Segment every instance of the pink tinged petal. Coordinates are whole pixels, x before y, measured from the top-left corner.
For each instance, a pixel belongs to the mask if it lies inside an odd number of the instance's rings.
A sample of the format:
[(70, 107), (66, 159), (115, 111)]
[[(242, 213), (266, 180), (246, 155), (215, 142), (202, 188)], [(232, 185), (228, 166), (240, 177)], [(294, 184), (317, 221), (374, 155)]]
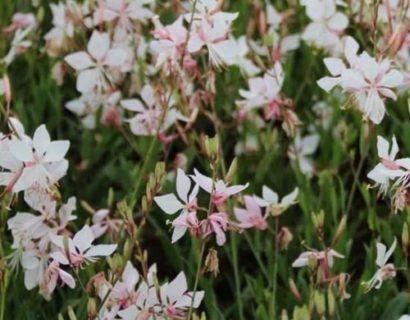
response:
[(91, 258), (97, 256), (108, 256), (112, 254), (117, 248), (117, 245), (115, 244), (111, 245), (99, 245), (93, 246), (86, 252), (84, 256), (87, 258)]
[(134, 286), (138, 283), (139, 279), (139, 274), (138, 272), (129, 261), (128, 261), (125, 268), (123, 273), (122, 276), (123, 281), (125, 282), (128, 288), (134, 289)]
[(59, 276), (64, 283), (72, 289), (74, 289), (76, 285), (74, 278), (68, 273), (65, 271), (61, 269), (59, 269), (58, 272)]
[(355, 91), (363, 88), (367, 86), (367, 85), (362, 75), (357, 71), (351, 69), (347, 69), (342, 73), (341, 80), (341, 84), (344, 89), (350, 91)]
[(249, 221), (250, 215), (247, 210), (239, 208), (234, 208), (235, 219), (236, 218), (240, 223), (241, 221), (240, 226), (242, 228), (249, 228), (253, 226)]
[(195, 34), (192, 34), (189, 40), (187, 45), (187, 49), (190, 53), (194, 53), (200, 50), (205, 43), (204, 42), (204, 41), (199, 38), (198, 34), (194, 33)]
[(384, 264), (385, 257), (386, 251), (387, 249), (385, 245), (381, 243), (377, 243), (376, 246), (377, 252), (376, 265), (379, 265), (377, 266), (382, 267)]
[(58, 251), (51, 253), (50, 256), (53, 259), (57, 262), (64, 265), (68, 265), (70, 263), (68, 259), (62, 252)]
[(385, 106), (383, 101), (375, 89), (371, 89), (368, 94), (365, 103), (364, 108), (365, 116), (369, 117), (370, 120), (376, 124), (380, 124), (384, 116), (385, 112)]
[(39, 282), (39, 275), (38, 270), (34, 269), (32, 270), (25, 270), (24, 279), (24, 284), (27, 290), (30, 290), (37, 286)]
[(67, 55), (64, 60), (73, 68), (76, 70), (81, 70), (89, 68), (93, 66), (94, 64), (90, 57), (85, 51), (80, 51), (82, 52), (78, 52), (71, 54)]
[(328, 27), (334, 31), (342, 31), (347, 28), (348, 24), (348, 18), (344, 14), (337, 12), (339, 13), (334, 14), (328, 21)]
[(337, 58), (325, 58), (324, 61), (325, 64), (332, 76), (336, 76), (341, 75), (341, 74), (346, 68), (346, 67), (342, 60)]
[(15, 174), (11, 173), (0, 172), (0, 186), (7, 186), (13, 181)]
[(336, 86), (340, 84), (342, 78), (324, 77), (317, 81), (318, 86), (327, 92), (328, 92), (331, 90)]
[(364, 74), (367, 79), (371, 81), (375, 80), (379, 73), (379, 65), (376, 60), (376, 59), (368, 55), (367, 52), (363, 52), (359, 57), (360, 67), (360, 69)]
[(383, 263), (383, 265), (385, 265), (393, 253), (396, 247), (397, 243), (397, 239), (395, 237), (393, 243), (391, 246), (384, 256)]
[(68, 141), (54, 141), (50, 143), (50, 144), (43, 159), (44, 162), (54, 162), (58, 161), (63, 160), (70, 146), (70, 142)]
[(100, 73), (98, 69), (88, 69), (90, 70), (85, 70), (80, 72), (77, 79), (76, 87), (79, 92), (84, 93), (91, 91), (94, 87), (98, 84), (99, 74)]
[(195, 295), (195, 300), (194, 298), (193, 306), (194, 308), (198, 308), (202, 301), (204, 297), (205, 293), (204, 291), (197, 291)]
[(394, 159), (390, 159), (389, 152), (389, 142), (381, 136), (377, 136), (377, 146), (378, 154), (379, 158), (392, 160)]
[(21, 264), (24, 269), (34, 269), (38, 267), (39, 265), (39, 260), (31, 254), (23, 253), (22, 256), (21, 260)]
[(230, 196), (235, 194), (239, 193), (244, 190), (249, 186), (249, 183), (248, 183), (244, 185), (237, 185), (229, 187), (226, 190), (226, 195)]
[(356, 63), (358, 50), (359, 50), (359, 45), (355, 39), (350, 36), (347, 36), (346, 38), (344, 52), (346, 58), (351, 66), (352, 66)]
[(94, 240), (94, 236), (91, 229), (88, 225), (85, 225), (82, 229), (75, 234), (73, 238), (73, 245), (81, 252), (79, 253), (84, 253), (86, 250), (90, 248), (92, 243)]
[(262, 213), (261, 209), (258, 205), (254, 198), (250, 196), (245, 196), (244, 198), (246, 207), (249, 212), (250, 212), (252, 216), (261, 217), (262, 217)]
[(187, 230), (187, 227), (183, 226), (175, 226), (173, 231), (172, 238), (172, 243), (175, 243), (184, 236)]
[(10, 151), (0, 151), (0, 167), (12, 171), (17, 171), (22, 168), (22, 162), (14, 157), (11, 153)]
[(195, 173), (194, 177), (195, 177), (197, 182), (202, 189), (209, 193), (212, 193), (213, 183), (212, 179), (206, 176), (205, 176), (195, 169), (194, 168), (194, 173)]
[(310, 134), (312, 135), (305, 136), (302, 140), (302, 146), (301, 155), (311, 155), (315, 152), (318, 147), (319, 142), (320, 138), (319, 135), (315, 134)]
[(287, 207), (295, 203), (296, 200), (298, 196), (299, 192), (298, 188), (295, 188), (293, 192), (287, 195), (282, 199), (281, 203), (283, 207)]
[(33, 154), (31, 146), (27, 143), (20, 140), (14, 139), (13, 139), (9, 141), (9, 149), (12, 155), (17, 159), (24, 162), (28, 162), (33, 160)]
[(297, 268), (298, 268), (302, 267), (307, 266), (308, 262), (308, 258), (306, 257), (301, 257), (297, 258), (292, 264), (292, 267)]
[(138, 316), (140, 313), (138, 309), (135, 305), (133, 305), (129, 307), (120, 311), (118, 311), (117, 315), (121, 317), (121, 319), (126, 320), (133, 320), (138, 319)]
[(176, 278), (168, 284), (166, 291), (166, 294), (171, 304), (172, 304), (182, 297), (183, 295), (187, 290), (187, 283), (185, 275), (183, 272), (180, 272)]
[(188, 203), (188, 194), (191, 186), (191, 182), (190, 178), (186, 175), (182, 169), (178, 168), (177, 172), (176, 185), (177, 193), (180, 199), (181, 199), (186, 203)]
[(378, 84), (380, 86), (391, 88), (399, 86), (403, 83), (404, 78), (402, 73), (397, 70), (391, 70), (383, 76), (381, 80)]
[(10, 117), (9, 120), (9, 127), (11, 130), (15, 129), (16, 133), (21, 137), (25, 136), (25, 131), (23, 126), (21, 122), (17, 119), (13, 117)]
[(23, 169), (22, 173), (17, 181), (14, 185), (13, 188), (13, 192), (17, 193), (21, 191), (25, 190), (32, 186), (34, 183), (38, 182), (38, 177), (37, 172), (38, 174), (37, 166), (33, 166), (35, 167), (27, 167)]
[(110, 66), (120, 66), (125, 63), (126, 60), (128, 55), (127, 56), (127, 52), (123, 49), (119, 48), (114, 48), (116, 49), (111, 49), (107, 54), (107, 55), (104, 60), (104, 63)]
[(125, 100), (122, 100), (120, 103), (123, 108), (132, 111), (139, 112), (141, 113), (146, 111), (146, 109), (142, 103), (142, 102), (136, 99), (129, 99)]
[(403, 167), (408, 170), (410, 170), (410, 158), (401, 158), (403, 159), (399, 159), (395, 161), (396, 163), (397, 164)]
[(389, 98), (393, 99), (391, 100), (396, 100), (397, 98), (396, 94), (390, 89), (384, 88), (378, 88), (378, 92), (383, 96)]
[(281, 53), (285, 53), (290, 51), (295, 50), (300, 47), (300, 35), (291, 35), (283, 38), (280, 45), (280, 49)]
[(50, 136), (47, 130), (45, 125), (44, 124), (39, 127), (36, 130), (34, 134), (33, 141), (33, 145), (37, 153), (42, 156), (46, 151), (49, 146), (51, 141)]
[(392, 145), (390, 153), (390, 159), (393, 160), (394, 160), (399, 150), (398, 144), (395, 136), (393, 136), (392, 141)]
[(269, 203), (270, 204), (277, 204), (279, 200), (277, 193), (272, 190), (266, 186), (263, 186), (262, 189), (262, 193), (263, 199)]
[(108, 52), (110, 45), (109, 35), (106, 33), (101, 33), (97, 31), (94, 31), (90, 39), (88, 44), (87, 49), (91, 56), (95, 58), (97, 61), (101, 61), (106, 55)]
[(184, 206), (177, 198), (174, 194), (168, 194), (160, 196), (154, 197), (154, 200), (156, 203), (162, 210), (163, 211), (168, 214), (173, 214), (180, 210), (181, 210), (185, 207)]

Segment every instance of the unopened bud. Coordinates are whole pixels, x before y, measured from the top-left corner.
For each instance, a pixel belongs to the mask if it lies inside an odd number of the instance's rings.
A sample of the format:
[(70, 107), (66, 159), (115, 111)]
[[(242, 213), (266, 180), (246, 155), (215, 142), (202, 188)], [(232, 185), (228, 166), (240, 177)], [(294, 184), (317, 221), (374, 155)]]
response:
[(332, 242), (334, 246), (336, 244), (339, 239), (340, 239), (344, 232), (346, 227), (347, 217), (348, 216), (344, 215), (341, 220), (338, 226)]
[(95, 213), (95, 209), (89, 204), (87, 202), (82, 200), (81, 202), (80, 200), (80, 204), (83, 209), (92, 215)]
[(289, 320), (288, 314), (286, 310), (287, 309), (282, 309), (280, 320)]
[(205, 269), (207, 272), (211, 272), (216, 277), (219, 273), (219, 262), (218, 255), (217, 251), (211, 248), (210, 250), (209, 248), (208, 254), (205, 260)]
[(111, 188), (109, 188), (107, 199), (107, 204), (108, 208), (111, 208), (114, 202), (114, 190)]
[(312, 213), (312, 221), (316, 230), (319, 235), (320, 236), (321, 236), (323, 232), (324, 220), (324, 212), (322, 209), (320, 212), (316, 213)]
[(336, 311), (336, 303), (335, 298), (333, 293), (332, 288), (330, 285), (327, 292), (327, 296), (328, 310), (330, 316), (334, 316)]
[(224, 180), (227, 182), (231, 182), (236, 172), (237, 168), (237, 158), (235, 157), (231, 163), (231, 164), (229, 168), (228, 173), (226, 175)]
[(289, 288), (291, 292), (291, 293), (297, 302), (301, 304), (302, 302), (302, 298), (300, 293), (293, 279), (289, 278), (288, 282), (289, 284)]
[(345, 273), (341, 273), (339, 276), (339, 282), (338, 280), (339, 290), (339, 296), (341, 300), (349, 299), (350, 298), (350, 294), (347, 293), (346, 290), (347, 283), (349, 275)]
[(279, 240), (279, 246), (281, 250), (287, 250), (289, 244), (293, 239), (293, 235), (290, 230), (286, 227), (282, 227), (279, 232), (278, 234)]
[(299, 307), (295, 307), (293, 311), (293, 313), (292, 320), (310, 320), (310, 313), (308, 307), (304, 305), (305, 306)]
[(409, 235), (408, 224), (405, 222), (403, 225), (402, 236), (401, 234), (402, 241), (402, 245), (405, 256), (409, 255), (408, 254), (409, 239)]
[(12, 95), (10, 82), (8, 76), (6, 75), (4, 75), (3, 80), (3, 87), (5, 98), (8, 106), (9, 105), (10, 105), (12, 99)]
[(324, 315), (324, 314), (326, 310), (325, 296), (321, 293), (317, 291), (315, 291), (314, 296), (314, 303), (316, 310), (320, 316)]
[(207, 135), (205, 139), (205, 144), (206, 152), (211, 161), (211, 163), (215, 163), (218, 158), (219, 154), (219, 140), (218, 136), (212, 137), (214, 138), (209, 138)]
[(97, 315), (97, 304), (95, 299), (91, 298), (89, 298), (87, 305), (87, 315), (89, 319), (95, 319)]
[(310, 270), (316, 270), (318, 263), (317, 259), (314, 255), (310, 255), (308, 258), (308, 266)]
[(77, 320), (77, 318), (73, 309), (72, 306), (68, 306), (68, 314), (69, 320)]

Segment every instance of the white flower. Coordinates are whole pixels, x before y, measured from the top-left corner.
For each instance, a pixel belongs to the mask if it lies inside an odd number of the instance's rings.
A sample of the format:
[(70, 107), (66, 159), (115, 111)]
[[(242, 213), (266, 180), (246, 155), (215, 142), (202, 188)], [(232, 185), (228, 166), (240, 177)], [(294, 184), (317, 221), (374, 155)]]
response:
[(3, 154), (4, 158), (0, 163), (1, 166), (9, 170), (8, 177), (3, 174), (0, 177), (0, 185), (9, 185), (15, 193), (34, 187), (45, 189), (54, 184), (65, 174), (69, 163), (64, 158), (69, 148), (70, 141), (51, 141), (50, 137), (45, 125), (42, 125), (35, 131), (33, 140), (22, 137), (14, 137), (8, 142), (9, 154)]
[(288, 154), (291, 160), (296, 161), (299, 166), (300, 171), (308, 176), (311, 176), (314, 170), (312, 160), (308, 157), (315, 153), (318, 147), (319, 143), (319, 135), (315, 134), (311, 134), (303, 137), (300, 136), (300, 132), (295, 136), (294, 147), (293, 146), (289, 148)]
[(147, 84), (142, 88), (141, 95), (142, 101), (135, 99), (122, 100), (121, 105), (123, 108), (138, 113), (132, 118), (127, 120), (130, 124), (131, 131), (136, 135), (155, 135), (165, 131), (177, 121), (185, 121), (189, 120), (178, 111), (172, 108), (163, 111), (157, 101), (154, 90), (151, 86)]
[(400, 163), (404, 160), (398, 161), (395, 158), (399, 150), (396, 139), (393, 135), (392, 141), (391, 148), (389, 142), (381, 136), (377, 136), (377, 141), (378, 157), (379, 155), (380, 162), (375, 168), (368, 173), (367, 177), (375, 182), (375, 185), (379, 187), (381, 194), (385, 195), (388, 190), (389, 184), (390, 181), (402, 176), (407, 173), (400, 167)]
[(317, 260), (319, 262), (319, 266), (322, 267), (324, 263), (330, 267), (333, 267), (334, 257), (339, 258), (344, 258), (344, 256), (336, 251), (332, 249), (329, 249), (325, 251), (307, 251), (300, 254), (298, 258), (292, 263), (292, 267), (297, 268), (308, 266), (309, 260), (309, 259), (313, 258)]
[(194, 21), (192, 31), (187, 46), (187, 50), (191, 53), (197, 53), (203, 46), (207, 46), (210, 61), (214, 66), (219, 67), (225, 64), (232, 63), (235, 43), (227, 39), (230, 28), (230, 21), (228, 24), (224, 15), (214, 15), (211, 23), (208, 19), (203, 18), (199, 21)]
[(266, 186), (262, 186), (262, 198), (254, 196), (254, 198), (259, 206), (269, 208), (271, 214), (275, 215), (279, 215), (289, 207), (297, 202), (297, 198), (299, 193), (299, 189), (295, 188), (291, 193), (283, 197), (281, 201), (279, 201), (278, 194)]
[(63, 236), (58, 236), (52, 233), (50, 234), (50, 238), (56, 247), (57, 250), (50, 254), (53, 259), (59, 263), (65, 265), (70, 265), (76, 267), (80, 266), (86, 262), (92, 262), (96, 261), (98, 257), (111, 255), (116, 250), (117, 246), (116, 244), (110, 245), (99, 245), (93, 246), (92, 243), (95, 238), (89, 226), (85, 225), (82, 229), (75, 234), (73, 238), (66, 238)]
[(247, 44), (246, 36), (242, 36), (239, 38), (230, 40), (232, 46), (233, 54), (232, 58), (226, 61), (227, 65), (235, 65), (239, 67), (242, 72), (245, 76), (254, 76), (260, 72), (260, 68), (255, 65), (252, 61), (246, 57), (249, 52), (249, 48)]
[(222, 180), (218, 180), (214, 182), (211, 178), (201, 174), (198, 170), (194, 169), (195, 176), (192, 176), (203, 190), (210, 194), (211, 194), (213, 203), (217, 206), (222, 204), (230, 197), (241, 192), (248, 187), (249, 184), (228, 186), (228, 184)]
[(395, 237), (392, 245), (386, 253), (387, 249), (385, 245), (381, 243), (376, 244), (377, 249), (377, 253), (376, 264), (379, 268), (374, 275), (369, 281), (365, 283), (367, 292), (374, 288), (379, 290), (384, 280), (391, 279), (396, 276), (396, 271), (394, 265), (391, 263), (387, 264), (387, 262), (393, 253), (397, 245), (397, 241)]
[(11, 43), (11, 46), (6, 56), (2, 59), (6, 65), (10, 65), (13, 61), (15, 59), (16, 55), (22, 53), (26, 50), (31, 46), (31, 41), (25, 39), (30, 32), (32, 31), (33, 27), (28, 27), (24, 29), (18, 29), (15, 33), (14, 37)]
[(80, 51), (69, 55), (65, 57), (65, 61), (72, 67), (79, 72), (77, 80), (77, 90), (83, 93), (88, 92), (97, 87), (100, 91), (107, 88), (107, 80), (112, 81), (108, 67), (119, 67), (127, 58), (127, 52), (121, 48), (110, 48), (111, 45), (109, 35), (106, 33), (101, 33), (97, 31), (94, 31), (87, 45), (87, 51)]
[(185, 274), (182, 271), (174, 280), (169, 283), (163, 284), (160, 289), (160, 294), (161, 302), (163, 306), (166, 317), (175, 318), (183, 317), (186, 310), (192, 305), (192, 308), (198, 308), (204, 296), (204, 291), (191, 292), (187, 292), (187, 283)]
[(339, 40), (339, 34), (347, 28), (348, 24), (348, 18), (343, 14), (336, 11), (336, 4), (334, 0), (312, 0), (305, 3), (306, 7), (306, 13), (312, 21), (306, 28), (302, 35), (302, 39), (309, 43), (310, 43), (322, 48), (326, 48), (330, 49), (338, 44)]
[(199, 189), (199, 185), (195, 184), (192, 189), (192, 183), (190, 178), (182, 170), (178, 168), (177, 172), (176, 185), (177, 194), (179, 199), (173, 194), (168, 194), (160, 196), (156, 196), (154, 200), (157, 204), (165, 213), (170, 214), (174, 214), (178, 211), (186, 212), (189, 211), (195, 211), (197, 206), (197, 196)]

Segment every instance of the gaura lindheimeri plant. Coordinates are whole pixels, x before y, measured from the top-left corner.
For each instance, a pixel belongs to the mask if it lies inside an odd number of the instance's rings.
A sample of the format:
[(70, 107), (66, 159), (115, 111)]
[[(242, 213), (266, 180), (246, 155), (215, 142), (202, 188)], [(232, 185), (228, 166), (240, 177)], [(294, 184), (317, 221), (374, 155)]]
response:
[[(0, 1), (0, 319), (178, 320), (231, 319), (343, 319), (356, 316), (365, 319), (406, 319), (408, 310), (410, 279), (397, 273), (410, 257), (409, 181), (410, 177), (408, 106), (410, 82), (410, 1), (326, 0), (259, 1), (197, 0), (171, 1), (137, 0)], [(365, 253), (373, 242), (377, 250), (376, 271)], [(339, 109), (354, 106), (361, 112), (348, 114)], [(377, 239), (396, 239), (389, 249)], [(365, 279), (365, 290), (359, 290), (360, 280)], [(363, 293), (373, 289), (371, 296)]]

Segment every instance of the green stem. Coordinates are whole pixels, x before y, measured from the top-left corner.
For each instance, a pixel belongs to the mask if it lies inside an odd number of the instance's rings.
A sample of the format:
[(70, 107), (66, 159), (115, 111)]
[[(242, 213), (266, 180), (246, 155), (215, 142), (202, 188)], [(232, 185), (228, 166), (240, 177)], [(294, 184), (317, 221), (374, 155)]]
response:
[(267, 271), (256, 250), (250, 238), (248, 233), (244, 232), (244, 236), (259, 266), (266, 279), (269, 283), (270, 286), (271, 279), (270, 279)]
[(243, 320), (244, 319), (243, 310), (240, 287), (240, 281), (238, 263), (238, 251), (236, 234), (231, 233), (231, 237), (231, 241), (230, 241), (232, 253), (232, 261), (234, 272), (235, 288), (235, 292), (236, 300), (238, 305), (239, 313), (239, 319)]
[(277, 215), (275, 218), (275, 245), (274, 260), (273, 281), (273, 308), (273, 318), (276, 319), (276, 302), (277, 282), (278, 267), (279, 249), (279, 236), (278, 238), (279, 230), (279, 218)]
[(133, 191), (133, 196), (131, 199), (130, 207), (132, 211), (133, 210), (140, 196), (140, 192), (142, 183), (144, 181), (144, 177), (148, 168), (149, 164), (152, 160), (151, 158), (154, 150), (157, 143), (157, 138), (153, 137), (149, 146), (149, 148), (142, 167), (139, 171), (138, 178), (138, 180)]
[(202, 240), (199, 258), (198, 259), (198, 263), (196, 273), (194, 286), (193, 290), (193, 294), (190, 307), (188, 313), (188, 317), (185, 319), (189, 320), (191, 319), (193, 310), (193, 306), (195, 299), (199, 282), (199, 279), (201, 271), (201, 267), (204, 256), (205, 250), (205, 241)]

